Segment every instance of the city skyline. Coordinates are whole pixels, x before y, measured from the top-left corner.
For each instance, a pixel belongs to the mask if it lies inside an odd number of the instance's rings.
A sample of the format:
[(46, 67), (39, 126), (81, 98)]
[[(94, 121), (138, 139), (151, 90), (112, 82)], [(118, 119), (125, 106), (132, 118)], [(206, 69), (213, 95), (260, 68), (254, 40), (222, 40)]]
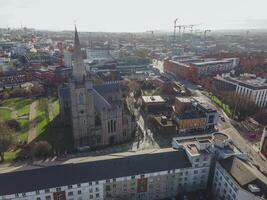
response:
[(238, 0), (233, 2), (229, 0), (223, 2), (219, 1), (204, 0), (200, 2), (186, 1), (187, 2), (169, 0), (156, 2), (151, 0), (143, 1), (139, 0), (135, 1), (124, 0), (106, 1), (102, 0), (98, 1), (93, 0), (87, 1), (80, 0), (68, 2), (60, 0), (54, 1), (50, 0), (46, 1), (40, 0), (41, 1), (25, 0), (20, 1), (14, 0), (0, 0), (1, 7), (0, 10), (0, 27), (4, 28), (9, 27), (13, 28), (26, 27), (51, 30), (72, 30), (75, 22), (81, 31), (96, 31), (111, 32), (144, 32), (148, 30), (153, 30), (172, 31), (174, 18), (178, 18), (177, 24), (202, 24), (196, 29), (204, 29), (206, 28), (215, 30), (228, 29), (267, 29), (267, 14), (263, 11), (267, 3), (263, 0), (256, 0), (252, 2), (241, 3), (244, 1)]

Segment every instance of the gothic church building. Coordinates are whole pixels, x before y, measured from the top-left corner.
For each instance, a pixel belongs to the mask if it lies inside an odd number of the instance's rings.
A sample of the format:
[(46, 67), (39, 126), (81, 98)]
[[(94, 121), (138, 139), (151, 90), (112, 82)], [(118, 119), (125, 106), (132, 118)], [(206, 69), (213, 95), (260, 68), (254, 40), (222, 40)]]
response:
[(73, 54), (74, 62), (71, 76), (69, 82), (63, 86), (59, 88), (59, 96), (61, 115), (62, 116), (67, 119), (69, 118), (71, 122), (75, 148), (88, 147), (92, 148), (101, 147), (123, 142), (131, 139), (133, 131), (135, 130), (135, 121), (128, 111), (124, 110), (124, 106), (121, 93), (120, 84), (116, 82), (105, 83), (100, 85), (93, 85), (90, 73), (87, 73), (83, 60), (81, 50), (78, 33), (75, 26), (74, 52)]

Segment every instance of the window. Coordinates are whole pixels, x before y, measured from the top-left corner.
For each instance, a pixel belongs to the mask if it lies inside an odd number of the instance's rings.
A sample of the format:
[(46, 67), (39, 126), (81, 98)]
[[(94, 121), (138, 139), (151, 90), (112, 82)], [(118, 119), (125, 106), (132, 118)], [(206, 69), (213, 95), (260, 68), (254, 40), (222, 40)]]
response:
[(72, 189), (73, 188), (71, 184), (70, 186), (69, 184), (68, 189)]
[(110, 122), (108, 120), (108, 133), (110, 133), (111, 132), (110, 127)]
[(90, 195), (89, 198), (92, 199), (93, 199), (93, 195)]
[(98, 186), (97, 188), (96, 186), (95, 191), (98, 192), (99, 190)]
[(45, 189), (45, 193), (49, 193), (51, 191), (49, 189)]
[(93, 189), (91, 187), (89, 190), (89, 193), (93, 193)]
[(73, 192), (68, 192), (68, 196), (73, 196)]
[(81, 186), (81, 184), (77, 184), (77, 187), (80, 188)]
[(113, 178), (113, 182), (116, 182), (116, 178)]
[(195, 162), (199, 162), (199, 158), (196, 158)]
[(19, 196), (18, 192), (17, 194), (16, 192), (15, 197), (18, 198)]
[(131, 176), (131, 179), (135, 179), (135, 176)]
[(106, 183), (110, 183), (110, 179), (108, 179), (107, 178)]
[(61, 190), (61, 188), (59, 186), (57, 189), (56, 187), (56, 192), (60, 192)]
[(106, 187), (106, 191), (110, 191), (111, 187), (110, 189), (110, 185), (107, 185)]
[(22, 193), (22, 196), (25, 197), (26, 195), (26, 193)]
[(94, 183), (97, 185), (100, 183), (97, 181)]
[(198, 170), (194, 170), (194, 174), (198, 174)]
[(51, 200), (51, 196), (49, 195), (50, 196), (46, 196), (45, 199), (47, 200)]
[(96, 193), (96, 198), (99, 198), (100, 194), (99, 196), (99, 193)]
[(36, 200), (41, 200), (41, 197), (37, 197)]
[(114, 120), (114, 126), (113, 129), (114, 127), (114, 132), (116, 132), (116, 120)]
[(92, 182), (89, 182), (90, 187), (92, 184)]
[(78, 193), (79, 196), (82, 192), (81, 190), (78, 190), (77, 194)]
[(39, 195), (40, 193), (38, 189), (36, 192), (36, 195)]
[(84, 104), (84, 97), (83, 93), (80, 92), (79, 95), (79, 104)]

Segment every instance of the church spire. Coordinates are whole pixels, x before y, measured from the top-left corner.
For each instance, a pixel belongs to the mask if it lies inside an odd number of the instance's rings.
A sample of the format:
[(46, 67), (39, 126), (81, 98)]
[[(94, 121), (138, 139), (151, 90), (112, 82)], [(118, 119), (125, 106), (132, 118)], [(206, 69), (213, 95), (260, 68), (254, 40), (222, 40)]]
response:
[(78, 82), (82, 82), (83, 81), (85, 76), (86, 76), (86, 72), (82, 56), (80, 44), (79, 38), (76, 26), (75, 24), (75, 30), (74, 47), (74, 52), (73, 56), (74, 58), (73, 75), (74, 79)]

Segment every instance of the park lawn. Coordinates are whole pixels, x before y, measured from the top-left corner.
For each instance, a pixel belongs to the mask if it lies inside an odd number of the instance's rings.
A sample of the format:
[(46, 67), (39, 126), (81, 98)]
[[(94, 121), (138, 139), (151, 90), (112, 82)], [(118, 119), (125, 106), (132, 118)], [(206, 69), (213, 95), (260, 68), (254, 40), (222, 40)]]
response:
[(7, 120), (11, 119), (11, 111), (8, 109), (4, 108), (0, 108), (0, 120)]
[(7, 99), (2, 102), (1, 106), (6, 107), (11, 107), (9, 108), (13, 107), (17, 110), (19, 118), (21, 116), (28, 115), (29, 113), (30, 106), (31, 100), (27, 98), (23, 98), (19, 97), (21, 98), (11, 98)]
[[(38, 110), (37, 108), (38, 117), (40, 120), (38, 124), (37, 125), (37, 130), (38, 140), (42, 140), (46, 141), (51, 144), (51, 145), (55, 151), (58, 151), (63, 152), (67, 151), (71, 152), (74, 148), (73, 143), (73, 139), (72, 130), (70, 126), (66, 126), (62, 127), (55, 126), (52, 121), (59, 115), (60, 109), (59, 103), (58, 99), (51, 97), (49, 99), (49, 121), (47, 121), (47, 117), (45, 111), (43, 111), (41, 107), (39, 101)], [(51, 123), (50, 126), (46, 126), (50, 123)]]
[(20, 125), (21, 129), (18, 136), (19, 141), (22, 142), (27, 141), (28, 137), (29, 129), (29, 121), (26, 119), (18, 119), (18, 121)]
[(29, 99), (23, 98), (25, 99), (21, 99), (20, 103), (17, 104), (16, 107), (15, 107), (18, 113), (19, 118), (20, 116), (29, 115), (30, 109), (31, 100)]
[(37, 118), (37, 124), (36, 128), (37, 132), (37, 135), (41, 134), (45, 129), (45, 128), (47, 125), (48, 123), (49, 125), (49, 120), (46, 113), (42, 108), (40, 104), (40, 98), (38, 101), (36, 114)]
[(40, 99), (38, 100), (37, 111), (37, 135), (42, 134), (40, 133), (44, 132), (47, 127), (47, 126), (59, 113), (59, 101), (55, 98), (51, 97), (48, 99), (49, 103), (49, 113), (45, 113), (47, 112), (42, 108), (40, 104), (41, 104)]
[(17, 156), (17, 155), (19, 152), (19, 150), (15, 151), (11, 150), (9, 151), (4, 153), (4, 161), (6, 162), (10, 162), (14, 160)]

